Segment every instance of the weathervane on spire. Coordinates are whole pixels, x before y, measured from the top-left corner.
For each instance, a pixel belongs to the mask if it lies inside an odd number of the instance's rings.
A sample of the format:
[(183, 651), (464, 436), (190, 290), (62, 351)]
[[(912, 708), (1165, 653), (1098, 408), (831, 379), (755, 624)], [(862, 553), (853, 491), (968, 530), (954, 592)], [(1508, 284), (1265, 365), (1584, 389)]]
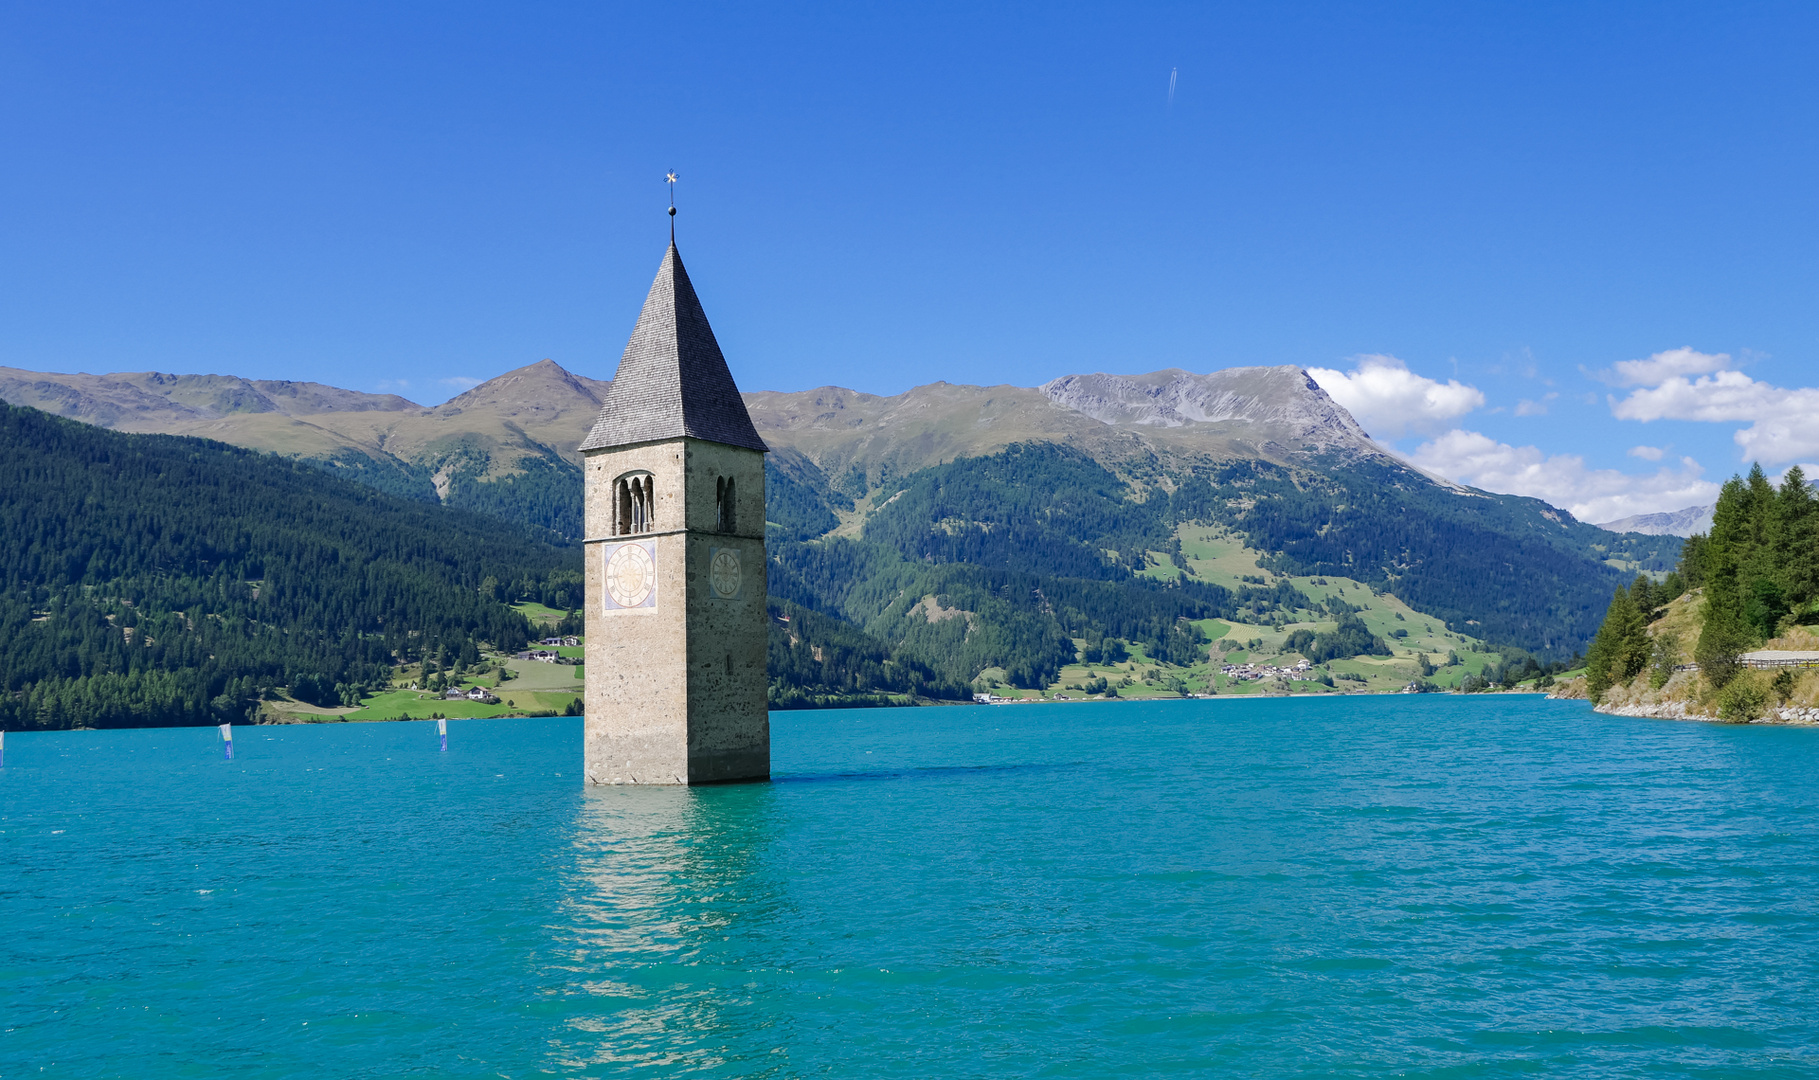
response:
[(672, 169), (666, 173), (666, 181), (669, 186), (670, 194), (670, 204), (668, 212), (670, 217), (671, 241), (674, 242), (674, 220), (676, 213), (674, 198), (675, 184), (679, 175)]

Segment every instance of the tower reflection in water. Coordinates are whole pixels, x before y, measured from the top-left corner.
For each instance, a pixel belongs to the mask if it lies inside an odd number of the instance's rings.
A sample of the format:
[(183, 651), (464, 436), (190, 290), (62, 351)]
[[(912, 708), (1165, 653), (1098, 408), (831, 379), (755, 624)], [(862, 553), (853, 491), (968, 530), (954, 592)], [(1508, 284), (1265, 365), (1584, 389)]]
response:
[(774, 789), (767, 783), (718, 787), (591, 787), (580, 802), (565, 900), (549, 938), (554, 951), (545, 966), (558, 1020), (549, 1048), (552, 1066), (567, 1070), (607, 1064), (714, 1070), (761, 1057), (774, 1065), (784, 1059), (789, 1023), (783, 1009), (783, 927), (793, 911), (780, 861)]

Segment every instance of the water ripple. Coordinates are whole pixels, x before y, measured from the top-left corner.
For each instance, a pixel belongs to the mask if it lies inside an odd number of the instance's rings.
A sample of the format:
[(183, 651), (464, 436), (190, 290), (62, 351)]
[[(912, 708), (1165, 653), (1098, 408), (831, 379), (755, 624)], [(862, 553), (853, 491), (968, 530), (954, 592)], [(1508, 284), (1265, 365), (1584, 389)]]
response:
[(245, 731), (229, 764), (209, 731), (13, 734), (0, 778), (0, 1076), (738, 1076), (1806, 1076), (1819, 1074), (1815, 731), (1723, 728), (1592, 716), (1583, 706), (1526, 699), (1400, 698), (793, 713), (774, 716), (776, 783), (697, 790), (578, 789), (576, 721), (452, 721), (447, 755), (428, 724), (345, 725)]

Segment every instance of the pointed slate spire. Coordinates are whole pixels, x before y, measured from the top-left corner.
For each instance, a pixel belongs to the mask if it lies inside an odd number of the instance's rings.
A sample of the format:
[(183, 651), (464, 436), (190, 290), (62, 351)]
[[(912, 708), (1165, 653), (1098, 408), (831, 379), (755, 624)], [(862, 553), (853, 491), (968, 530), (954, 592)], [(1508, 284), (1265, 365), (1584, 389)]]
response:
[(672, 239), (593, 427), (579, 449), (585, 451), (686, 436), (766, 452), (768, 448), (755, 430)]

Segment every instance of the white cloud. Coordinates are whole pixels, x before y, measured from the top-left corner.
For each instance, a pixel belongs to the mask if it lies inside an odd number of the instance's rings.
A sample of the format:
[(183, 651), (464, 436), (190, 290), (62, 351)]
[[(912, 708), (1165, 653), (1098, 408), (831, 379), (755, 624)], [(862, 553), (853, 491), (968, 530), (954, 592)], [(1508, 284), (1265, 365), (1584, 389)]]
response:
[(1654, 386), (1676, 376), (1701, 375), (1728, 369), (1731, 359), (1728, 354), (1705, 354), (1688, 347), (1654, 353), (1646, 359), (1617, 362), (1607, 376), (1608, 380), (1620, 386)]
[(1628, 452), (1628, 456), (1650, 461), (1660, 461), (1665, 452), (1663, 448), (1644, 445), (1633, 446)]
[(1310, 367), (1308, 374), (1373, 435), (1395, 439), (1408, 432), (1431, 433), (1442, 429), (1446, 423), (1486, 404), (1481, 391), (1452, 379), (1444, 383), (1412, 373), (1400, 359), (1385, 355), (1366, 355), (1352, 358), (1356, 366), (1349, 372)]
[(1774, 464), (1819, 454), (1819, 388), (1786, 389), (1752, 379), (1741, 372), (1722, 370), (1692, 380), (1683, 375), (1666, 376), (1655, 386), (1637, 388), (1621, 400), (1611, 399), (1611, 411), (1616, 418), (1646, 422), (1665, 419), (1710, 422), (1745, 422), (1751, 425), (1733, 436), (1745, 458)]
[(1548, 403), (1560, 396), (1557, 392), (1549, 392), (1538, 401), (1526, 399), (1520, 400), (1514, 411), (1516, 416), (1520, 417), (1546, 415), (1550, 409)]
[(1774, 463), (1788, 462), (1805, 455), (1819, 454), (1819, 428), (1814, 427), (1814, 418), (1819, 415), (1819, 390), (1800, 391), (1809, 403), (1797, 418), (1762, 421), (1732, 436), (1742, 450), (1744, 459)]
[(461, 390), (468, 389), (481, 384), (484, 380), (476, 378), (463, 376), (453, 376), (437, 380), (440, 384), (455, 387)]
[(1723, 371), (1693, 380), (1680, 376), (1669, 377), (1654, 386), (1635, 389), (1620, 401), (1613, 398), (1611, 404), (1613, 414), (1620, 419), (1631, 419), (1645, 422), (1664, 419), (1691, 420), (1711, 422), (1752, 421), (1775, 407), (1776, 399), (1785, 392), (1765, 383), (1760, 383), (1740, 372)]
[(1581, 521), (1598, 523), (1642, 513), (1667, 512), (1715, 501), (1719, 485), (1703, 479), (1703, 469), (1691, 457), (1681, 459), (1679, 468), (1664, 466), (1652, 475), (1635, 476), (1612, 469), (1590, 469), (1579, 455), (1546, 455), (1535, 446), (1514, 447), (1476, 432), (1455, 429), (1418, 447), (1411, 460), (1422, 469), (1490, 491), (1538, 498), (1567, 510)]

